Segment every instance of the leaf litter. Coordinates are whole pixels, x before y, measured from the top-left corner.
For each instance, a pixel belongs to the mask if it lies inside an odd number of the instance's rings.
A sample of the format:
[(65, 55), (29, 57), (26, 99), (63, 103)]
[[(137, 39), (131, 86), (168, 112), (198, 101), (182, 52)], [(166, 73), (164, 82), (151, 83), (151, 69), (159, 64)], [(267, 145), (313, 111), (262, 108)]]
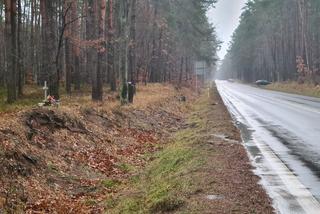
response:
[[(102, 213), (106, 210), (105, 201), (119, 190), (111, 185), (102, 185), (111, 179), (120, 183), (126, 183), (137, 171), (142, 169), (148, 160), (143, 156), (156, 151), (166, 142), (171, 133), (184, 126), (184, 116), (189, 109), (195, 97), (191, 90), (185, 89), (177, 90), (171, 86), (156, 84), (138, 88), (138, 94), (135, 104), (130, 106), (118, 106), (115, 99), (107, 103), (98, 104), (85, 101), (85, 96), (76, 99), (84, 105), (76, 105), (71, 101), (61, 108), (55, 109), (42, 108), (26, 109), (22, 111), (2, 114), (0, 120), (0, 211), (15, 213)], [(188, 94), (188, 102), (182, 102), (176, 97), (182, 94)]]

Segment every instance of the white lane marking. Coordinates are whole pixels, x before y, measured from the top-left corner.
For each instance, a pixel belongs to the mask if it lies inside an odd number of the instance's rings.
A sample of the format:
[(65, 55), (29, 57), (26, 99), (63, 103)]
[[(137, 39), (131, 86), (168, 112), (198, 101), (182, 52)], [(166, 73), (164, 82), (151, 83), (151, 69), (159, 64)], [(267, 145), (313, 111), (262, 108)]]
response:
[[(274, 172), (282, 181), (285, 187), (287, 192), (294, 196), (296, 200), (305, 213), (310, 214), (316, 214), (320, 213), (320, 205), (319, 203), (312, 194), (299, 180), (282, 161), (267, 145), (260, 142), (256, 140), (255, 143), (264, 157), (266, 161), (270, 162)], [(234, 104), (233, 105), (234, 100), (239, 100), (232, 96), (232, 91), (224, 86), (217, 83), (219, 91), (223, 97), (224, 102), (228, 105), (229, 110), (238, 118), (244, 118)], [(277, 207), (281, 210), (278, 210), (284, 213), (288, 213), (288, 209), (281, 209), (281, 205)], [(264, 176), (261, 173), (260, 176)], [(293, 211), (289, 213), (295, 213)], [(285, 198), (282, 199), (285, 200)]]
[(264, 157), (266, 161), (270, 162), (274, 172), (279, 176), (283, 183), (286, 187), (286, 189), (290, 194), (294, 196), (296, 201), (300, 204), (301, 208), (308, 214), (320, 214), (320, 205), (318, 201), (314, 197), (312, 194), (299, 180), (277, 156), (268, 146), (255, 140), (255, 143), (260, 150), (261, 153)]

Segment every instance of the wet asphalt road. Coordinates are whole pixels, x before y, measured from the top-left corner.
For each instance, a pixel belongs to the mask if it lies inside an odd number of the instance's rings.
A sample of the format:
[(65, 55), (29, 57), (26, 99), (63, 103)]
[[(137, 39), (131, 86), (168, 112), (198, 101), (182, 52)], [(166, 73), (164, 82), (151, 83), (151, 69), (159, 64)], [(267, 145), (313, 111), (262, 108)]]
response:
[(306, 213), (320, 213), (320, 103), (320, 99), (315, 98), (271, 91), (236, 83), (232, 83), (224, 81), (217, 81), (217, 87), (224, 101), (235, 120), (242, 133), (245, 145), (252, 161), (256, 168), (255, 173), (262, 177), (261, 182), (273, 200), (277, 212), (282, 213), (297, 213), (301, 214)]

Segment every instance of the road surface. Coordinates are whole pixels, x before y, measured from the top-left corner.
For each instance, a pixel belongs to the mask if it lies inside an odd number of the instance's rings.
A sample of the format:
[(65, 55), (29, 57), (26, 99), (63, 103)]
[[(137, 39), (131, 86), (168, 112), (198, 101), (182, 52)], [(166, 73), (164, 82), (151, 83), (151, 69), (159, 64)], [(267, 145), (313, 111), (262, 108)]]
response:
[(236, 122), (237, 125), (241, 130), (246, 148), (255, 167), (255, 173), (262, 177), (261, 182), (273, 200), (277, 213), (320, 214), (320, 105), (320, 99), (266, 90), (259, 88), (237, 83), (232, 83), (225, 81), (217, 81), (217, 87), (225, 103)]

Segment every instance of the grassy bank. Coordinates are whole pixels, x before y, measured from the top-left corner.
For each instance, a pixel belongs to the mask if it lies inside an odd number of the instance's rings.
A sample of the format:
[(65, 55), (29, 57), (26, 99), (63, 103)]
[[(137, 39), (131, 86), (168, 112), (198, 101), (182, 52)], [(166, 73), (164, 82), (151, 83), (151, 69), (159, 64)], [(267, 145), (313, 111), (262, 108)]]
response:
[(152, 156), (152, 162), (148, 164), (145, 170), (132, 179), (130, 183), (125, 185), (120, 195), (110, 198), (106, 203), (108, 213), (232, 213), (272, 213), (269, 199), (263, 189), (257, 184), (259, 179), (253, 175), (246, 152), (240, 143), (240, 136), (238, 131), (233, 125), (229, 114), (226, 110), (216, 90), (212, 88), (210, 100), (205, 94), (193, 105), (193, 112), (184, 128), (176, 133), (169, 144), (161, 151)]
[[(189, 195), (197, 191), (197, 184), (192, 177), (190, 173), (206, 162), (206, 157), (202, 154), (203, 150), (199, 149), (200, 144), (196, 143), (202, 139), (202, 132), (205, 128), (205, 124), (196, 117), (192, 117), (189, 122), (192, 126), (185, 129), (177, 133), (172, 141), (172, 143), (153, 157), (155, 159), (148, 167), (145, 172), (132, 180), (131, 187), (125, 195), (117, 199), (118, 203), (112, 210), (112, 213), (147, 213), (166, 212), (175, 210), (181, 207), (185, 202), (188, 196)], [(207, 103), (203, 100), (197, 104), (197, 108), (200, 108)]]
[(307, 96), (320, 97), (320, 86), (316, 86), (313, 84), (299, 84), (296, 82), (281, 82), (279, 83), (274, 83), (266, 87), (267, 89), (279, 91), (283, 92), (296, 94), (303, 95)]

